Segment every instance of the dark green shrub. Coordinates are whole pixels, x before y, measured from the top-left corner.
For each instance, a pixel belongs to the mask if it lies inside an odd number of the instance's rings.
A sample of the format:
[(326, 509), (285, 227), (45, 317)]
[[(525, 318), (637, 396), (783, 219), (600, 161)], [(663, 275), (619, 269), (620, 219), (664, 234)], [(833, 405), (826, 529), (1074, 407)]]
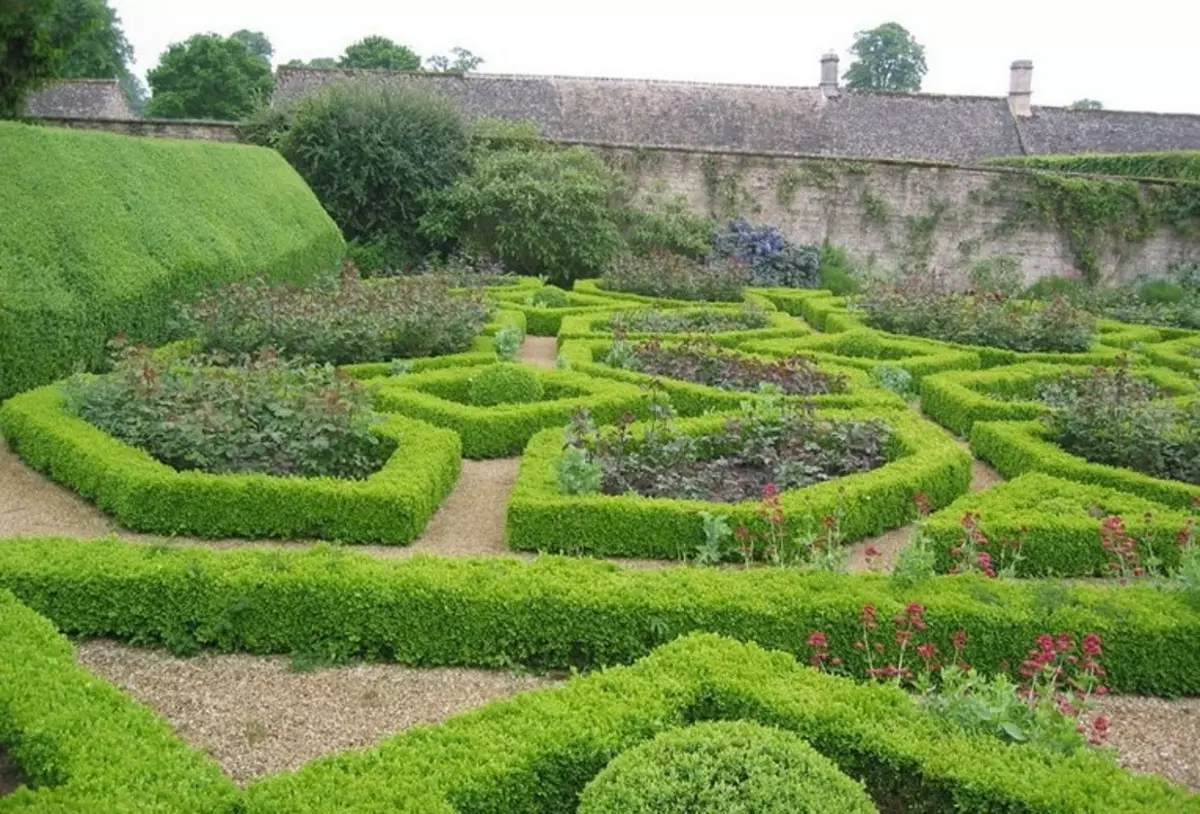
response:
[(618, 755), (581, 791), (578, 814), (798, 814), (802, 812), (837, 812), (841, 814), (865, 814), (878, 811), (862, 786), (841, 772), (835, 764), (794, 733), (743, 721), (720, 721), (669, 730)]
[(1057, 296), (1063, 296), (1074, 302), (1077, 298), (1085, 296), (1090, 289), (1086, 282), (1081, 278), (1066, 277), (1051, 275), (1038, 280), (1026, 289), (1023, 296), (1028, 299), (1043, 300), (1050, 300)]
[(1143, 284), (1138, 291), (1140, 299), (1146, 304), (1176, 304), (1182, 301), (1187, 293), (1180, 284), (1166, 280), (1153, 280)]
[(747, 307), (739, 310), (719, 310), (711, 309), (681, 310), (648, 308), (617, 312), (608, 319), (608, 326), (613, 333), (674, 333), (685, 332), (710, 333), (751, 330), (764, 328), (770, 323), (766, 312), (755, 308)]
[(68, 375), (79, 367), (98, 369), (107, 364), (106, 341), (123, 330), (132, 341), (159, 344), (170, 338), (169, 322), (176, 303), (212, 286), (258, 274), (275, 281), (303, 283), (332, 276), (345, 250), (339, 231), (301, 179), (277, 153), (259, 148), (193, 140), (135, 138), (80, 130), (0, 123), (0, 382), (0, 399)]
[(858, 281), (855, 276), (854, 269), (847, 252), (843, 247), (826, 243), (821, 246), (819, 260), (820, 288), (829, 290), (838, 296), (846, 296), (858, 293), (860, 289)]
[(428, 211), (421, 217), (420, 230), (427, 238), (448, 245), (458, 245), (494, 257), (519, 274), (548, 276), (554, 283), (568, 287), (575, 278), (598, 275), (620, 244), (615, 202), (619, 181), (596, 154), (581, 147), (551, 150), (501, 150), (478, 155), (472, 172), (431, 196)]
[(361, 479), (377, 469), (390, 453), (371, 428), (380, 418), (370, 408), (370, 395), (354, 380), (328, 367), (306, 367), (264, 355), (231, 367), (216, 367), (208, 360), (156, 361), (144, 347), (124, 348), (114, 371), (106, 376), (73, 379), (64, 389), (69, 410), (108, 434), (142, 450), (177, 470), (199, 470), (215, 474), (252, 473)]
[(507, 404), (526, 404), (541, 400), (543, 393), (542, 384), (535, 372), (528, 368), (517, 364), (502, 364), (488, 367), (471, 378), (467, 385), (467, 399), (470, 404), (477, 406), (493, 406)]
[(602, 289), (672, 299), (702, 301), (741, 301), (744, 287), (751, 281), (748, 266), (739, 259), (714, 258), (701, 263), (680, 255), (653, 249), (646, 257), (624, 253), (615, 258), (605, 271), (601, 284)]
[(556, 286), (549, 285), (538, 289), (529, 297), (529, 303), (535, 306), (553, 308), (558, 308), (567, 307), (569, 304), (567, 292)]
[(306, 288), (267, 285), (260, 280), (232, 285), (181, 309), (180, 327), (187, 335), (196, 337), (204, 351), (241, 355), (271, 348), (286, 357), (304, 357), (320, 363), (342, 364), (450, 354), (467, 350), (488, 319), (489, 309), (481, 295), (453, 292), (448, 281), (431, 275), (366, 282), (346, 277), (331, 284)]
[(469, 137), (467, 127), (454, 105), (410, 85), (335, 83), (297, 99), (282, 112), (274, 108), (261, 115), (266, 119), (245, 129), (248, 137), (277, 148), (304, 178), (348, 239), (381, 244), (389, 265), (401, 265), (425, 254), (430, 245), (418, 237), (417, 225), (426, 207), (425, 196), (452, 183), (468, 166)]
[(636, 255), (643, 255), (657, 250), (680, 255), (699, 261), (711, 252), (711, 237), (714, 227), (713, 220), (694, 216), (684, 200), (678, 198), (652, 208), (623, 207), (619, 211), (619, 220), (626, 249)]

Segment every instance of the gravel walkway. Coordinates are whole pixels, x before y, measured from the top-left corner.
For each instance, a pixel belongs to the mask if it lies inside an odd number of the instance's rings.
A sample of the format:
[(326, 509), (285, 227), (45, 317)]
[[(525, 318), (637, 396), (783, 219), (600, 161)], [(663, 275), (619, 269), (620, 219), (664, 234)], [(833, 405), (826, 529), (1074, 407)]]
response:
[(464, 459), (459, 480), (451, 493), (439, 508), (421, 537), (411, 545), (404, 547), (405, 554), (430, 553), (451, 556), (514, 554), (505, 543), (506, 506), (509, 493), (515, 484), (520, 464), (520, 458), (473, 461)]
[(1200, 698), (1165, 699), (1129, 696), (1107, 696), (1096, 700), (1096, 711), (1110, 716), (1108, 744), (1118, 750), (1121, 764), (1136, 772), (1155, 773), (1200, 792)]
[(524, 362), (541, 367), (550, 368), (556, 367), (557, 351), (557, 341), (555, 337), (539, 337), (527, 336), (520, 350), (518, 358)]
[(116, 524), (91, 504), (28, 467), (10, 449), (0, 437), (0, 538), (20, 535), (73, 536), (87, 538), (104, 536), (116, 528)]
[(373, 745), (386, 735), (423, 723), (430, 723), (515, 693), (552, 685), (551, 679), (509, 672), (454, 668), (412, 668), (395, 665), (359, 665), (295, 673), (285, 658), (203, 653), (188, 659), (175, 658), (164, 651), (132, 647), (107, 640), (93, 640), (77, 645), (78, 661), (162, 714), (189, 743), (208, 752), (235, 781), (243, 782), (259, 775), (295, 769), (322, 755)]

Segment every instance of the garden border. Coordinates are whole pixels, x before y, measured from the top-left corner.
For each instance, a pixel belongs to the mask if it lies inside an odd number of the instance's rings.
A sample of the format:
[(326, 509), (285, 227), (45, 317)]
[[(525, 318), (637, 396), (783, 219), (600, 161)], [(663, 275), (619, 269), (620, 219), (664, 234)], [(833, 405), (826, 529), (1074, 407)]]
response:
[(1182, 351), (1186, 349), (1196, 349), (1200, 354), (1200, 331), (1193, 336), (1186, 336), (1140, 349), (1142, 354), (1157, 364), (1171, 368), (1185, 374), (1196, 374), (1200, 369), (1200, 355), (1194, 356)]
[[(766, 311), (767, 325), (761, 328), (756, 328), (715, 332), (693, 331), (630, 331), (625, 334), (627, 339), (674, 338), (703, 337), (726, 347), (735, 347), (741, 343), (753, 339), (811, 335), (811, 329), (800, 319), (779, 311)], [(557, 344), (560, 348), (565, 340), (579, 340), (612, 339), (612, 331), (595, 329), (591, 327), (594, 322), (632, 309), (615, 309), (608, 312), (599, 312), (581, 316), (571, 316), (563, 318), (557, 337)], [(676, 312), (695, 311), (716, 311), (724, 313), (740, 313), (743, 309), (724, 306), (691, 306), (668, 309)]]

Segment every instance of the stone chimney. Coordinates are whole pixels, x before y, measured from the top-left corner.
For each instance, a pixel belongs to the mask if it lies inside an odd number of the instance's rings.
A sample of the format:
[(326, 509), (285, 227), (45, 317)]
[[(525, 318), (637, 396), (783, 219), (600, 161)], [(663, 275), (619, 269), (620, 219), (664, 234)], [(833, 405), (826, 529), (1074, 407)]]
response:
[(1031, 60), (1016, 60), (1011, 65), (1009, 94), (1008, 98), (1010, 110), (1014, 117), (1024, 118), (1032, 116), (1031, 96), (1032, 92), (1031, 88), (1033, 64)]
[(838, 70), (839, 56), (831, 50), (821, 57), (821, 68), (820, 89), (825, 98), (836, 98), (839, 94), (839, 84)]

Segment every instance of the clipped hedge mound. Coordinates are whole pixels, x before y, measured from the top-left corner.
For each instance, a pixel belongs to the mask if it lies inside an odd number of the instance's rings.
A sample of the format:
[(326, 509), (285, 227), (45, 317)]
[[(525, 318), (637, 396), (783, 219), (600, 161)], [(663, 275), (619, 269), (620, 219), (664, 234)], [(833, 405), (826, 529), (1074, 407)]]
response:
[(188, 534), (206, 537), (273, 537), (297, 539), (316, 538), (356, 542), (406, 543), (417, 537), (457, 479), (462, 445), (454, 433), (401, 417), (392, 417), (376, 431), (396, 448), (382, 468), (362, 481), (250, 474), (213, 474), (197, 471), (178, 471), (67, 412), (58, 385), (51, 385), (16, 396), (0, 406), (0, 433), (24, 462), (89, 499), (129, 529), (160, 534)]
[(1006, 548), (1002, 540), (1020, 540), (1020, 558), (1015, 564), (1017, 577), (1054, 577), (1112, 576), (1108, 565), (1114, 558), (1101, 547), (1100, 525), (1106, 516), (1122, 516), (1124, 531), (1136, 540), (1135, 550), (1143, 563), (1156, 560), (1165, 572), (1176, 568), (1181, 560), (1177, 536), (1195, 518), (1187, 512), (1108, 487), (1084, 484), (1032, 471), (978, 493), (963, 496), (925, 521), (923, 530), (936, 549), (938, 572), (947, 572), (957, 559), (949, 552), (964, 542), (963, 518), (968, 512), (978, 516), (976, 524), (990, 542), (985, 549), (999, 566), (1003, 564)]
[(105, 341), (121, 330), (134, 340), (157, 344), (167, 339), (174, 303), (209, 286), (254, 275), (303, 283), (336, 270), (345, 248), (340, 232), (296, 172), (274, 150), (213, 142), (137, 138), (96, 132), (0, 122), (0, 151), (4, 165), (0, 183), (0, 399), (68, 375), (79, 364), (94, 368), (106, 362)]
[[(810, 335), (811, 331), (800, 319), (778, 311), (765, 311), (767, 323), (765, 327), (707, 333), (702, 331), (626, 331), (625, 336), (629, 340), (649, 339), (654, 337), (669, 338), (683, 338), (689, 336), (701, 336), (723, 346), (734, 347), (749, 340)], [(563, 317), (557, 336), (559, 347), (565, 341), (571, 339), (611, 339), (614, 333), (608, 321), (619, 310), (611, 310), (607, 312)], [(713, 312), (740, 313), (741, 309), (724, 306), (698, 307), (672, 309), (682, 314), (690, 312)]]
[[(561, 345), (558, 355), (570, 368), (596, 377), (612, 379), (646, 387), (654, 380), (669, 396), (672, 406), (680, 416), (697, 416), (709, 411), (737, 409), (742, 402), (755, 395), (751, 392), (725, 389), (664, 377), (656, 377), (642, 372), (627, 370), (607, 364), (604, 360), (612, 344), (612, 340), (568, 340)], [(903, 399), (891, 392), (874, 386), (863, 371), (855, 367), (837, 367), (822, 360), (819, 369), (827, 373), (846, 377), (848, 386), (845, 392), (785, 397), (823, 407), (856, 407), (874, 405), (897, 408), (906, 406)]]
[(851, 672), (862, 676), (867, 665), (852, 643), (862, 637), (860, 610), (865, 603), (875, 606), (881, 619), (890, 618), (911, 602), (920, 602), (939, 652), (951, 652), (951, 635), (960, 628), (970, 635), (963, 658), (986, 673), (1020, 663), (1037, 635), (1047, 632), (1096, 633), (1103, 637), (1106, 681), (1115, 691), (1168, 696), (1200, 694), (1200, 609), (1181, 592), (1141, 586), (1071, 585), (1055, 580), (996, 581), (970, 576), (936, 577), (917, 588), (903, 590), (881, 575), (809, 573), (777, 568), (734, 570), (705, 568), (627, 569), (608, 563), (560, 557), (459, 559), (442, 557), (380, 558), (325, 544), (304, 550), (251, 548), (219, 551), (195, 547), (47, 538), (0, 540), (0, 588), (6, 588), (69, 634), (116, 636), (188, 653), (205, 646), (232, 652), (320, 654), (324, 659), (383, 659), (418, 665), (532, 666), (550, 669), (628, 663), (676, 636), (695, 631), (719, 633), (809, 658), (808, 634), (820, 629)]
[[(678, 558), (682, 552), (691, 553), (704, 539), (702, 513), (729, 516), (731, 525), (752, 525), (759, 509), (757, 500), (732, 503), (643, 497), (639, 495), (563, 495), (558, 488), (556, 463), (563, 450), (562, 432), (557, 430), (537, 434), (525, 450), (518, 479), (509, 499), (507, 514), (508, 543), (512, 549), (621, 557)], [(843, 540), (853, 541), (904, 525), (916, 518), (915, 495), (923, 492), (934, 507), (944, 506), (969, 489), (971, 456), (941, 429), (905, 409), (865, 408), (854, 410), (820, 410), (818, 416), (831, 419), (883, 419), (893, 430), (888, 462), (880, 468), (780, 492), (785, 532), (790, 536), (820, 528), (824, 517), (840, 515)], [(730, 416), (715, 415), (679, 421), (680, 431), (700, 433), (719, 428)], [(638, 424), (630, 429), (636, 436)]]
[[(599, 313), (608, 313), (622, 305), (610, 298), (573, 292), (566, 293), (566, 306), (555, 307), (531, 304), (527, 301), (531, 295), (528, 290), (517, 290), (513, 291), (495, 290), (489, 293), (501, 309), (520, 312), (526, 316), (529, 334), (535, 336), (555, 336), (558, 332), (563, 318), (569, 316), (583, 316)], [(662, 301), (661, 307), (673, 307), (672, 301)], [(640, 303), (629, 302), (627, 307), (632, 308), (642, 307)]]
[(1200, 487), (1183, 482), (1157, 478), (1129, 469), (1090, 462), (1083, 458), (1069, 453), (1053, 442), (1050, 430), (1039, 421), (978, 421), (973, 424), (970, 434), (970, 446), (976, 456), (988, 462), (1008, 479), (1029, 472), (1041, 472), (1077, 482), (1110, 487), (1179, 509), (1187, 509), (1200, 500)]
[(614, 423), (625, 411), (644, 417), (649, 406), (641, 388), (628, 383), (596, 378), (580, 373), (561, 370), (544, 370), (522, 365), (520, 369), (541, 384), (542, 400), (486, 406), (471, 403), (470, 393), (473, 380), (492, 366), (452, 368), (378, 380), (373, 392), (375, 408), (381, 411), (398, 413), (454, 430), (462, 440), (462, 453), (466, 458), (484, 459), (518, 455), (534, 434), (549, 427), (563, 428), (578, 410), (587, 408), (599, 423)]
[[(1090, 367), (1053, 365), (1041, 363), (1027, 363), (981, 371), (943, 373), (923, 378), (921, 386), (921, 408), (924, 414), (961, 436), (967, 436), (975, 421), (1001, 421), (1034, 419), (1046, 414), (1050, 408), (1035, 399), (1037, 387), (1067, 374), (1086, 374)], [(1186, 376), (1168, 369), (1137, 367), (1130, 370), (1135, 376), (1146, 379), (1173, 396), (1186, 396), (1196, 394), (1196, 384)]]
[(980, 366), (979, 354), (973, 351), (957, 350), (940, 343), (921, 339), (896, 336), (869, 329), (857, 329), (838, 333), (820, 334), (805, 337), (748, 341), (738, 346), (744, 350), (775, 356), (798, 354), (810, 355), (820, 360), (870, 371), (882, 366), (889, 366), (905, 370), (911, 375), (914, 383), (931, 374), (943, 371), (977, 370)]
[(581, 792), (578, 814), (792, 814), (799, 812), (842, 812), (846, 814), (874, 814), (878, 811), (864, 789), (797, 735), (783, 730), (743, 721), (717, 721), (668, 730), (616, 756)]
[(71, 812), (75, 814), (108, 814), (115, 812), (159, 812), (163, 814), (208, 814), (231, 810), (238, 792), (218, 766), (199, 750), (187, 747), (158, 715), (76, 664), (73, 648), (52, 623), (21, 604), (7, 591), (0, 590), (0, 741), (30, 782), (8, 796), (0, 796), (0, 810), (9, 814), (20, 812)]

